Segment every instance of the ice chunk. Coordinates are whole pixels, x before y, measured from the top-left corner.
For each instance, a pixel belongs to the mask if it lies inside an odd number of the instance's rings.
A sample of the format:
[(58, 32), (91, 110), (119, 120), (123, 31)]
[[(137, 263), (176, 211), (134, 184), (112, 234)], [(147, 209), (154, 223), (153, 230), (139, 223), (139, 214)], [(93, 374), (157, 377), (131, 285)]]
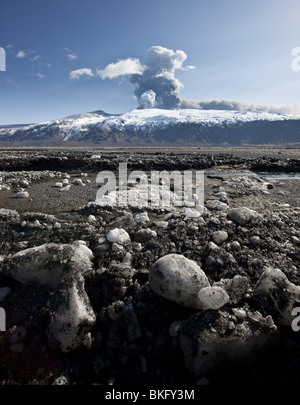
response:
[(131, 241), (129, 234), (123, 229), (121, 228), (115, 228), (111, 230), (110, 230), (106, 236), (107, 240), (108, 240), (113, 243), (121, 244), (122, 245), (126, 245), (130, 243)]

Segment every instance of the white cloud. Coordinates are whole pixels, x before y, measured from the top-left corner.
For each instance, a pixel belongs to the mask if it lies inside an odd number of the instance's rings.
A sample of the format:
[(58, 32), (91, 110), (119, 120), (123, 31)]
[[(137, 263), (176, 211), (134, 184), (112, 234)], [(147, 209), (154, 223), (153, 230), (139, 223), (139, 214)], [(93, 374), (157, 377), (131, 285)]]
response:
[(33, 62), (35, 62), (41, 65), (41, 66), (45, 66), (49, 68), (53, 66), (50, 63), (44, 62), (39, 54), (38, 55), (36, 50), (27, 49), (23, 49), (25, 50), (20, 50), (15, 54), (16, 58), (22, 59), (26, 59), (25, 58)]
[(151, 69), (151, 71), (159, 73), (160, 72), (164, 72), (166, 71), (170, 73), (174, 73), (176, 69), (181, 69), (184, 61), (186, 60), (187, 56), (185, 52), (181, 50), (174, 51), (170, 49), (160, 46), (153, 46), (148, 49), (146, 63), (147, 67)]
[(42, 79), (46, 77), (47, 77), (47, 76), (40, 73), (29, 73), (28, 76), (36, 77)]
[(190, 65), (189, 65), (182, 67), (181, 70), (187, 71), (191, 70), (196, 69), (196, 66)]
[(24, 58), (28, 55), (27, 54), (24, 50), (20, 50), (20, 52), (19, 50), (16, 56), (18, 58)]
[(127, 75), (136, 74), (140, 74), (142, 73), (144, 69), (139, 60), (140, 59), (134, 58), (130, 58), (126, 59), (120, 60), (118, 62), (107, 65), (104, 70), (97, 70), (97, 74), (100, 78), (105, 79), (107, 78), (112, 79), (120, 76)]
[(90, 68), (83, 68), (75, 70), (74, 70), (70, 72), (70, 79), (73, 80), (79, 79), (81, 76), (85, 76), (92, 77), (94, 76), (94, 74)]
[(67, 58), (70, 60), (74, 60), (78, 58), (77, 54), (75, 52), (70, 49), (66, 47), (64, 49), (67, 53)]

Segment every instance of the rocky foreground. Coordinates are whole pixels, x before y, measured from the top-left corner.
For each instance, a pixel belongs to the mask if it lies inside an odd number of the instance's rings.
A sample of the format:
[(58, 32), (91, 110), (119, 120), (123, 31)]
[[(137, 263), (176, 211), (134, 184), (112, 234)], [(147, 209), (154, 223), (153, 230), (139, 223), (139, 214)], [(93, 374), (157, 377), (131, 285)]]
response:
[[(284, 150), (266, 156), (220, 153), (208, 153), (199, 150), (188, 152), (123, 153), (46, 151), (14, 151), (2, 153), (0, 160), (1, 180), (0, 203), (0, 307), (5, 310), (5, 327), (0, 328), (0, 380), (3, 385), (18, 384), (62, 385), (85, 384), (161, 386), (216, 385), (232, 382), (247, 385), (298, 383), (300, 376), (300, 323), (296, 318), (300, 311), (300, 255), (299, 180), (270, 180), (260, 175), (257, 170), (268, 172), (299, 172), (299, 157)], [(205, 202), (201, 209), (171, 207), (167, 208), (103, 206), (95, 201), (98, 186), (94, 179), (99, 170), (116, 170), (118, 163), (126, 161), (134, 170), (166, 170), (205, 169), (210, 173), (205, 180)]]

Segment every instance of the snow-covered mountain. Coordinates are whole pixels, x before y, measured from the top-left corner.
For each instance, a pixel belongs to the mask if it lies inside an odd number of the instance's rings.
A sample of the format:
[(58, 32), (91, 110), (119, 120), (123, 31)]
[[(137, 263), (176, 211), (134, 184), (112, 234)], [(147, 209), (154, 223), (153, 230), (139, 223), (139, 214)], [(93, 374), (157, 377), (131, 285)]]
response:
[(58, 120), (18, 127), (0, 127), (0, 141), (11, 142), (17, 142), (24, 145), (40, 145), (67, 144), (71, 142), (81, 142), (103, 145), (125, 145), (129, 146), (140, 145), (224, 145), (285, 144), (300, 143), (300, 116), (253, 111), (211, 110), (183, 109), (176, 110), (156, 109), (138, 109), (122, 114), (108, 114), (102, 111), (74, 115)]

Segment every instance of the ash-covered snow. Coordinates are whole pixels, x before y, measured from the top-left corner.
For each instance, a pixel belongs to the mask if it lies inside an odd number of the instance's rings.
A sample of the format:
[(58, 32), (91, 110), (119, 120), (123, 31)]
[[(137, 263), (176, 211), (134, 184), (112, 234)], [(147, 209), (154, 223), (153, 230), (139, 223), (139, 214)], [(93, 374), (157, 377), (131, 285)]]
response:
[(207, 110), (191, 109), (179, 109), (173, 110), (153, 108), (146, 109), (135, 109), (123, 114), (108, 114), (102, 111), (91, 112), (87, 113), (72, 115), (68, 117), (51, 121), (44, 122), (39, 124), (13, 128), (0, 128), (0, 136), (4, 136), (6, 140), (13, 140), (15, 135), (28, 134), (31, 139), (36, 140), (45, 136), (58, 137), (63, 141), (78, 141), (102, 131), (108, 133), (115, 130), (123, 132), (134, 130), (135, 131), (149, 131), (164, 130), (173, 126), (185, 124), (199, 124), (207, 128), (213, 127), (219, 125), (223, 126), (242, 125), (249, 123), (256, 122), (291, 121), (300, 119), (300, 115), (292, 115), (277, 113), (271, 113), (260, 111)]
[(172, 124), (183, 123), (200, 123), (208, 125), (213, 125), (225, 123), (229, 124), (250, 122), (257, 120), (268, 120), (272, 121), (290, 119), (294, 116), (288, 115), (262, 112), (260, 111), (241, 111), (219, 110), (208, 110), (186, 109), (174, 110), (158, 109), (152, 108), (154, 109), (145, 109), (133, 110), (122, 115), (118, 116), (112, 116), (102, 121), (109, 125), (121, 129), (127, 126), (133, 126), (137, 128), (162, 127)]

